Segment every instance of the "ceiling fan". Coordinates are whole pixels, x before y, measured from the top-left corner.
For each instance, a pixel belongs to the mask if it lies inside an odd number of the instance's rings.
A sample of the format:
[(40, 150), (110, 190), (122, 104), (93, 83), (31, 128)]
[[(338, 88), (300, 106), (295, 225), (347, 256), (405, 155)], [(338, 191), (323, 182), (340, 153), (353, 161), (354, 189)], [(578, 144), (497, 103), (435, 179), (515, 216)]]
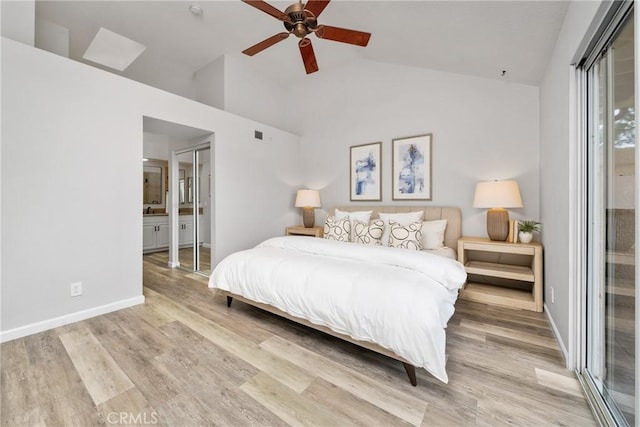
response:
[(287, 32), (282, 32), (268, 38), (244, 50), (244, 54), (252, 56), (288, 38), (291, 33), (300, 38), (299, 47), (307, 75), (319, 70), (311, 41), (307, 36), (314, 32), (318, 38), (366, 47), (372, 34), (364, 32), (318, 24), (317, 19), (331, 0), (310, 0), (304, 5), (300, 1), (291, 5), (283, 12), (261, 0), (241, 0), (244, 2), (270, 15), (283, 22)]

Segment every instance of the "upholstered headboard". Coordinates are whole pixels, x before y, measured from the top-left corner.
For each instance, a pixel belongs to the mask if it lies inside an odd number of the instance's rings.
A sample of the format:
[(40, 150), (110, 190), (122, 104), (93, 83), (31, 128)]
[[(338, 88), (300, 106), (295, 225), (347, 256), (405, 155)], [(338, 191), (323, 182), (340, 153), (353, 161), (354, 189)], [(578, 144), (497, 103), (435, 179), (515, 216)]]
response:
[[(462, 236), (461, 227), (461, 212), (460, 208), (454, 207), (407, 206), (386, 206), (382, 205), (378, 206), (357, 206), (351, 205), (349, 206), (336, 207), (337, 209), (350, 212), (355, 211), (364, 211), (373, 210), (372, 219), (378, 218), (378, 212), (389, 213), (396, 213), (413, 212), (421, 210), (424, 211), (424, 221), (443, 219), (447, 219), (447, 224), (444, 241), (445, 245), (453, 250), (457, 250), (458, 240)], [(331, 216), (335, 213), (335, 208), (330, 211)]]

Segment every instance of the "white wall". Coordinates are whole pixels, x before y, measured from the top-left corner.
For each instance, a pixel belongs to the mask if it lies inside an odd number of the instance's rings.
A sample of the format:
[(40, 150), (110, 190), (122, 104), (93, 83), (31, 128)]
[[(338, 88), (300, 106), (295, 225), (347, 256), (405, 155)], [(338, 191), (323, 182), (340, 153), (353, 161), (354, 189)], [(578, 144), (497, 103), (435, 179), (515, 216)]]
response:
[(35, 46), (48, 51), (65, 57), (69, 57), (69, 29), (46, 19), (37, 19), (37, 24), (35, 27)]
[[(600, 5), (600, 0), (587, 2), (572, 2), (565, 17), (564, 23), (540, 87), (540, 162), (541, 220), (543, 224), (545, 302), (548, 314), (555, 326), (562, 347), (566, 350), (574, 339), (570, 335), (570, 325), (572, 321), (570, 285), (570, 270), (571, 262), (567, 262), (570, 252), (569, 229), (571, 219), (569, 206), (570, 192), (570, 145), (573, 131), (570, 127), (572, 112), (570, 86), (571, 62), (593, 19)], [(551, 303), (550, 296), (552, 286), (554, 290), (555, 302)]]
[[(142, 195), (143, 115), (215, 132), (215, 223), (220, 231), (215, 234), (216, 261), (233, 251), (252, 246), (265, 237), (282, 234), (285, 227), (295, 220), (297, 212), (289, 200), (300, 182), (298, 137), (56, 55), (3, 38), (2, 45), (2, 260), (1, 340), (5, 340), (122, 306), (142, 301), (142, 218), (139, 205)], [(259, 126), (273, 136), (269, 143), (255, 144), (252, 131)], [(74, 281), (83, 281), (84, 295), (70, 299), (68, 286)]]
[(224, 109), (225, 103), (225, 57), (223, 56), (210, 63), (195, 73), (196, 100), (203, 103), (220, 109)]
[(143, 132), (143, 157), (150, 159), (169, 160), (169, 145), (170, 139), (168, 135), (163, 135), (147, 132)]
[(306, 111), (313, 111), (314, 107), (305, 96), (297, 99), (290, 98), (285, 96), (285, 89), (277, 83), (265, 77), (253, 64), (250, 57), (240, 54), (224, 56), (224, 110), (239, 115), (286, 130), (292, 131), (290, 109), (300, 108)]
[(432, 201), (418, 203), (435, 206), (460, 206), (463, 214), (463, 234), (486, 236), (485, 210), (471, 208), (476, 181), (499, 179), (516, 179), (519, 183), (525, 208), (510, 210), (512, 218), (539, 218), (539, 171), (538, 90), (534, 87), (497, 80), (493, 80), (388, 64), (374, 63), (362, 60), (353, 62), (345, 68), (323, 71), (315, 77), (314, 85), (303, 85), (293, 88), (289, 94), (290, 98), (297, 99), (304, 93), (304, 98), (313, 101), (297, 116), (293, 115), (299, 127), (293, 130), (302, 134), (302, 165), (306, 175), (305, 182), (311, 188), (320, 189), (323, 209), (349, 203), (349, 146), (382, 141), (382, 204), (416, 204), (416, 202), (391, 202), (391, 139), (427, 133), (433, 133), (433, 174)]
[(33, 46), (35, 38), (35, 0), (4, 0), (0, 2), (1, 32), (2, 37), (7, 37), (20, 42)]

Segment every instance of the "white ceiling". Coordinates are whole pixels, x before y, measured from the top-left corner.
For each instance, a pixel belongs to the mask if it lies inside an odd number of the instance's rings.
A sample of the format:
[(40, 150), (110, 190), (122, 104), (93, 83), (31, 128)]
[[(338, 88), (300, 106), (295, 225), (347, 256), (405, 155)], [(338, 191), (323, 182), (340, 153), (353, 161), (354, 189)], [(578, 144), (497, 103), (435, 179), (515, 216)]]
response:
[[(538, 85), (548, 62), (568, 5), (566, 1), (357, 1), (333, 0), (320, 16), (319, 23), (371, 32), (372, 36), (368, 47), (363, 48), (311, 37), (320, 69), (319, 73), (357, 58), (490, 78), (506, 78), (511, 82)], [(147, 46), (142, 55), (122, 74), (130, 78), (177, 93), (187, 95), (184, 81), (192, 79), (194, 72), (225, 54), (242, 56), (242, 50), (284, 29), (281, 23), (272, 17), (240, 1), (64, 1), (47, 0), (36, 2), (36, 18), (52, 21), (69, 29), (70, 38), (69, 57), (84, 62), (82, 55), (101, 26)], [(302, 64), (295, 37), (291, 37), (249, 59), (251, 64), (273, 80), (283, 84), (307, 78)], [(193, 16), (189, 11), (189, 4), (197, 5), (203, 9), (202, 16)], [(291, 2), (273, 1), (269, 3), (283, 11)], [(506, 70), (506, 77), (501, 77), (502, 70)]]
[(196, 138), (200, 138), (212, 134), (213, 132), (176, 123), (144, 116), (143, 119), (143, 128), (145, 132), (163, 135), (167, 135), (176, 139), (184, 141)]

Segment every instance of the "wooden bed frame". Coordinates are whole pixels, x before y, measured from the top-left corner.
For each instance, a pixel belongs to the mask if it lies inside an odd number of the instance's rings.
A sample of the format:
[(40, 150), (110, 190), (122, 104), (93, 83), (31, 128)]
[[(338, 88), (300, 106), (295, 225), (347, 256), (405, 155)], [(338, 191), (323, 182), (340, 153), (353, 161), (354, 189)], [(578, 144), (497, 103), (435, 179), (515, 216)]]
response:
[[(293, 316), (270, 305), (254, 301), (221, 289), (216, 289), (220, 294), (226, 296), (227, 306), (230, 307), (233, 299), (235, 299), (311, 328), (328, 334), (359, 346), (402, 362), (411, 384), (416, 387), (417, 383), (415, 366), (402, 357), (389, 350), (371, 342), (357, 340), (347, 335), (336, 332), (327, 327), (314, 324), (305, 319)], [(447, 219), (447, 228), (445, 232), (445, 245), (453, 250), (457, 249), (457, 241), (461, 236), (461, 212), (459, 208), (452, 207), (396, 206), (349, 206), (336, 208), (345, 211), (363, 211), (373, 210), (372, 219), (378, 218), (378, 212), (393, 213), (414, 212), (418, 210), (424, 210), (424, 221), (443, 219)]]

